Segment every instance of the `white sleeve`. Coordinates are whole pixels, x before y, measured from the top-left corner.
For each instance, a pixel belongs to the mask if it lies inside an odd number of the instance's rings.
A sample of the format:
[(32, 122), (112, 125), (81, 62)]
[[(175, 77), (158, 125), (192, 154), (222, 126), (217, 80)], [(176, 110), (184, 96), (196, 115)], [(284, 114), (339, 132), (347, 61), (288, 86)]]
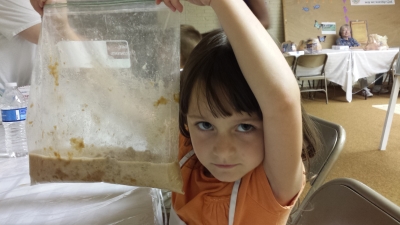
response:
[(8, 39), (10, 39), (22, 31), (34, 25), (41, 23), (41, 18), (39, 14), (34, 10), (29, 0), (0, 0), (0, 34), (4, 36)]

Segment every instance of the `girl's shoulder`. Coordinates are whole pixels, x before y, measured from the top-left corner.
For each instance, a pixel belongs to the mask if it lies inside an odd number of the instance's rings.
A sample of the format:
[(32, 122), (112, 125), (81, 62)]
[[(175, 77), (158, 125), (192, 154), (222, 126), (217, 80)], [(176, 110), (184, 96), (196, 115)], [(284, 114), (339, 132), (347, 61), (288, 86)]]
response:
[[(252, 171), (242, 178), (242, 183), (240, 187), (239, 193), (242, 195), (246, 195), (250, 197), (256, 201), (260, 206), (264, 206), (269, 208), (274, 211), (279, 212), (283, 210), (291, 209), (303, 189), (299, 192), (288, 205), (284, 206), (280, 205), (275, 198), (275, 197), (268, 179), (263, 166), (261, 165)], [(303, 185), (304, 189), (305, 183), (305, 175), (303, 179), (304, 180)]]

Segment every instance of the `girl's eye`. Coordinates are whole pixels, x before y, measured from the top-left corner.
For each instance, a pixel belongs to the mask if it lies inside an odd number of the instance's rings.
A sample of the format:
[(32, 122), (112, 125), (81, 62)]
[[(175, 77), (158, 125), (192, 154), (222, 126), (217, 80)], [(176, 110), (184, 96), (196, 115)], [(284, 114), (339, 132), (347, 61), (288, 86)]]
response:
[(240, 124), (238, 127), (238, 131), (242, 132), (246, 132), (250, 131), (254, 129), (254, 126), (247, 124)]
[(197, 126), (202, 130), (211, 130), (213, 127), (210, 123), (206, 122), (201, 122), (197, 123)]

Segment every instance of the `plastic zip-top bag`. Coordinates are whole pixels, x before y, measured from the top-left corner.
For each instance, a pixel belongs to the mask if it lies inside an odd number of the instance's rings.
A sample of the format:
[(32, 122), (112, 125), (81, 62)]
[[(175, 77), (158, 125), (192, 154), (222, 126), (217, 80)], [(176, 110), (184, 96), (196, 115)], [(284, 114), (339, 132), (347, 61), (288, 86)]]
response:
[(157, 6), (153, 1), (118, 0), (70, 1), (64, 3), (46, 4), (44, 10), (41, 37), (39, 41), (37, 63), (32, 79), (27, 119), (27, 129), (31, 184), (50, 182), (101, 182), (168, 189), (182, 194), (182, 180), (177, 160), (178, 148), (178, 126), (179, 60), (179, 13), (173, 13), (163, 4)]

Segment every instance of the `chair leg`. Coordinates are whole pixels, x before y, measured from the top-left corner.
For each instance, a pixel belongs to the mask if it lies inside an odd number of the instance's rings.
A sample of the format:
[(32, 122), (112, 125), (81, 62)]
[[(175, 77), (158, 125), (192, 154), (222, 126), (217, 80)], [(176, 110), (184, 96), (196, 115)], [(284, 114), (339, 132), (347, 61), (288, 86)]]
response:
[(326, 100), (326, 104), (328, 104), (328, 97), (327, 84), (326, 78), (324, 79), (325, 87), (325, 92)]

